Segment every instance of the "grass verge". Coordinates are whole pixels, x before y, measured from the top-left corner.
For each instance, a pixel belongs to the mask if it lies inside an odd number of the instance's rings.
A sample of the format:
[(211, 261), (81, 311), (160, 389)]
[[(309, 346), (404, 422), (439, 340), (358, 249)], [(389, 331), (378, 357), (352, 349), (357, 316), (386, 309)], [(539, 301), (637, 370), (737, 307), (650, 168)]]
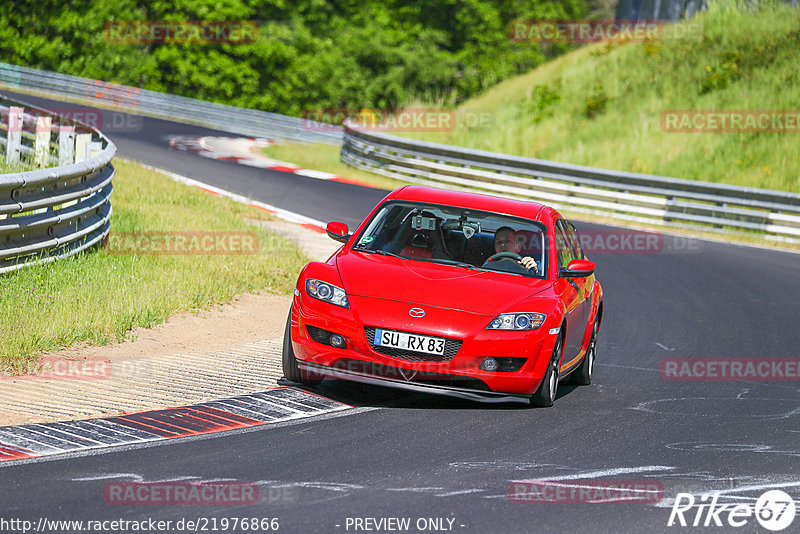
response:
[(18, 374), (31, 370), (38, 353), (82, 342), (100, 344), (123, 340), (130, 329), (136, 326), (151, 327), (164, 321), (174, 313), (226, 303), (239, 293), (267, 291), (286, 295), (291, 291), (297, 273), (307, 260), (292, 244), (253, 225), (245, 220), (270, 218), (263, 211), (180, 184), (131, 162), (116, 160), (113, 196), (112, 236), (125, 235), (177, 234), (181, 232), (248, 232), (255, 236), (258, 244), (255, 254), (198, 254), (196, 247), (185, 254), (136, 254), (111, 247), (97, 250), (45, 265), (34, 266), (0, 277), (0, 371)]
[(5, 153), (0, 154), (0, 174), (15, 173), (26, 172), (38, 169), (33, 163), (32, 158), (25, 155), (21, 155), (20, 160), (14, 163), (7, 163), (5, 159)]

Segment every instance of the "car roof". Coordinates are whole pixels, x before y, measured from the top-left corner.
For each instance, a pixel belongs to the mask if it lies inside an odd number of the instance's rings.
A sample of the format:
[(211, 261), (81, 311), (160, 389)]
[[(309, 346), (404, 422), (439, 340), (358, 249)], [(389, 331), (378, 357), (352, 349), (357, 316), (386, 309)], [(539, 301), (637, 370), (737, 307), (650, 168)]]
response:
[(548, 207), (536, 202), (530, 201), (515, 200), (482, 194), (458, 191), (453, 191), (423, 186), (405, 186), (390, 193), (385, 200), (392, 200), (415, 201), (456, 206), (471, 209), (500, 213), (540, 221), (544, 221), (552, 217), (553, 208)]

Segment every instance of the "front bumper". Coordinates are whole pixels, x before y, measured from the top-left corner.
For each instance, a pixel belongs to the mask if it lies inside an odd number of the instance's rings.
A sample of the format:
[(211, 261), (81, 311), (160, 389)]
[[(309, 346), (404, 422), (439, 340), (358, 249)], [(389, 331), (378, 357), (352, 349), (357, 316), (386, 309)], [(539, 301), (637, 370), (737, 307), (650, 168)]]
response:
[[(313, 374), (416, 391), (422, 391), (487, 402), (527, 401), (539, 386), (544, 375), (557, 337), (549, 332), (551, 325), (547, 323), (535, 331), (521, 332), (484, 330), (491, 317), (473, 318), (471, 327), (460, 331), (454, 326), (457, 316), (450, 322), (445, 321), (433, 326), (403, 323), (399, 313), (389, 305), (383, 324), (375, 324), (377, 317), (362, 321), (357, 307), (344, 308), (310, 298), (295, 296), (292, 308), (291, 333), (293, 348), (299, 367)], [(368, 340), (365, 331), (365, 325), (436, 336), (460, 339), (463, 343), (452, 360), (442, 362), (412, 361), (383, 354), (374, 350)], [(485, 371), (478, 368), (485, 357), (525, 357), (525, 362), (518, 371)], [(338, 348), (315, 341), (309, 334), (308, 325), (344, 336), (347, 347)], [(404, 303), (400, 307), (406, 318), (409, 305)]]
[(465, 388), (399, 380), (376, 376), (358, 371), (324, 366), (309, 362), (299, 361), (298, 364), (301, 369), (316, 375), (399, 389), (416, 392), (428, 393), (487, 403), (519, 402), (525, 404), (530, 404), (530, 395), (518, 394), (511, 394)]

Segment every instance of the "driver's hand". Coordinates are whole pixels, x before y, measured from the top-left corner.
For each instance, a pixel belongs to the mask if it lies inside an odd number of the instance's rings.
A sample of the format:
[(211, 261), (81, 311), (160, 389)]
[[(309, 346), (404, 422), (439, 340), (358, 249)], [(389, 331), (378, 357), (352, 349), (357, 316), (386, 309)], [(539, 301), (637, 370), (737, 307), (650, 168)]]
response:
[(531, 256), (527, 256), (522, 258), (519, 262), (521, 264), (526, 268), (533, 271), (538, 273), (538, 268), (535, 260)]

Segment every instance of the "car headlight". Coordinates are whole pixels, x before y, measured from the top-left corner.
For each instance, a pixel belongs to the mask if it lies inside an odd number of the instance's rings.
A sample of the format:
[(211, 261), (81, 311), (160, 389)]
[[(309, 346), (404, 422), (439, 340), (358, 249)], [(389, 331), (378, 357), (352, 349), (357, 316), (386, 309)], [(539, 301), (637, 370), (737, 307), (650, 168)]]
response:
[(546, 319), (546, 315), (539, 313), (504, 313), (495, 318), (486, 328), (489, 330), (533, 330), (541, 326)]
[(339, 287), (322, 281), (317, 279), (306, 279), (306, 293), (313, 297), (339, 306), (349, 308), (349, 303), (343, 289)]

